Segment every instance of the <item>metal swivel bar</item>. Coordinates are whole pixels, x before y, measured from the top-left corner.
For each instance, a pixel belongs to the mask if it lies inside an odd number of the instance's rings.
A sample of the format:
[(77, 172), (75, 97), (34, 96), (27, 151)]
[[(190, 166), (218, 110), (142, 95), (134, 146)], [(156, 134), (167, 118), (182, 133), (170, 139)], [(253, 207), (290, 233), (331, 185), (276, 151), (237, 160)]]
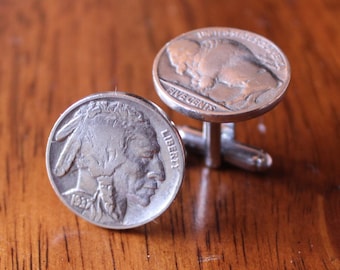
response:
[(203, 132), (187, 126), (177, 126), (177, 127), (185, 145), (191, 150), (199, 153), (205, 155), (205, 163), (207, 167), (214, 168), (218, 168), (223, 161), (231, 164), (237, 167), (250, 171), (256, 171), (258, 172), (267, 170), (272, 164), (272, 159), (270, 155), (261, 149), (255, 148), (238, 142), (234, 139), (235, 137), (234, 123), (222, 123), (224, 124), (217, 123), (203, 122)]

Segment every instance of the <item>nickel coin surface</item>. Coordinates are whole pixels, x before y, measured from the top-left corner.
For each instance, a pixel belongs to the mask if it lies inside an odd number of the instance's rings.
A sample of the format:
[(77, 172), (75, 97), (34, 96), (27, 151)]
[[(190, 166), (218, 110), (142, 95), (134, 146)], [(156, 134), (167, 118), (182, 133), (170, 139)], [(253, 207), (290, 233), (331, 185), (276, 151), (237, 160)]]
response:
[(94, 224), (102, 227), (114, 229), (126, 229), (140, 226), (156, 218), (166, 210), (174, 199), (180, 187), (184, 175), (185, 161), (183, 146), (178, 132), (162, 111), (156, 105), (139, 97), (119, 92), (108, 92), (89, 96), (75, 103), (62, 114), (53, 127), (48, 140), (46, 152), (46, 165), (50, 181), (56, 193), (64, 204), (77, 215)]
[(263, 37), (252, 32), (231, 28), (213, 27), (199, 29), (180, 35), (169, 42), (161, 49), (155, 59), (153, 69), (153, 79), (157, 93), (166, 104), (173, 109), (193, 118), (211, 122), (232, 122), (244, 120), (255, 117), (266, 112), (274, 107), (281, 99), (287, 88), (290, 78), (290, 68), (287, 58), (283, 53), (274, 43)]

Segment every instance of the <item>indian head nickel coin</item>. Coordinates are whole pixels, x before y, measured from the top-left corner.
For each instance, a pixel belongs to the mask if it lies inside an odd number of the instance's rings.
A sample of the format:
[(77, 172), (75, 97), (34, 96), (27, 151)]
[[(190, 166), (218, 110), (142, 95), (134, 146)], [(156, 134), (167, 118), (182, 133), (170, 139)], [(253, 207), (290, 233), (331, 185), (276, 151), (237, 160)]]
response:
[(281, 99), (288, 85), (290, 78), (290, 68), (287, 59), (281, 50), (269, 40), (259, 35), (239, 29), (214, 27), (195, 30), (181, 35), (167, 43), (160, 51), (154, 61), (153, 75), (156, 91), (164, 102), (173, 109), (191, 117), (204, 121), (213, 122), (232, 122), (249, 119), (264, 113), (273, 108)]
[(91, 95), (75, 103), (62, 114), (54, 126), (48, 140), (46, 152), (46, 165), (50, 181), (56, 193), (64, 204), (77, 215), (96, 225), (113, 229), (127, 229), (142, 225), (154, 219), (164, 212), (174, 199), (180, 187), (184, 173), (185, 161), (183, 146), (178, 132), (162, 111), (155, 105), (139, 97), (118, 92), (111, 92)]

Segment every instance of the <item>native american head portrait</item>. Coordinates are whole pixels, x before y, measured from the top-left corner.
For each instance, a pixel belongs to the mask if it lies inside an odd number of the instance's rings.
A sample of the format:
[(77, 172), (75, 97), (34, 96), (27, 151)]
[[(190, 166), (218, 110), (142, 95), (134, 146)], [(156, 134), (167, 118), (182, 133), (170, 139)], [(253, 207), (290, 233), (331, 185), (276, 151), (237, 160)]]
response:
[(54, 168), (54, 174), (61, 178), (69, 173), (72, 169), (77, 171), (77, 181), (76, 186), (62, 193), (68, 203), (84, 216), (94, 221), (111, 220), (122, 222), (130, 204), (136, 204), (145, 207), (149, 204), (160, 183), (165, 180), (165, 173), (163, 163), (159, 155), (160, 149), (155, 131), (150, 122), (144, 115), (132, 106), (116, 101), (93, 101), (79, 108), (70, 119), (60, 127), (55, 136), (55, 141), (64, 144)]

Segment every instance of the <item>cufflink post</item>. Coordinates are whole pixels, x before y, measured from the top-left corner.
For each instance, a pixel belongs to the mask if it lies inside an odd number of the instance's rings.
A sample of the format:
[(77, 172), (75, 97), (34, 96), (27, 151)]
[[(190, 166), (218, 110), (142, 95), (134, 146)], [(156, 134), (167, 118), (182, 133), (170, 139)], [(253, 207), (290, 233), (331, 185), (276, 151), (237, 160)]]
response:
[[(216, 125), (220, 125), (220, 133), (217, 133), (209, 138), (215, 138), (212, 144), (213, 147), (207, 149), (208, 142), (203, 132), (199, 130), (186, 126), (177, 126), (178, 129), (183, 141), (187, 148), (200, 154), (205, 155), (205, 163), (207, 167), (214, 168), (218, 168), (221, 162), (225, 162), (248, 171), (257, 172), (265, 171), (272, 166), (272, 159), (270, 154), (261, 149), (246, 145), (240, 143), (234, 139), (234, 123), (223, 124), (215, 123)], [(216, 141), (220, 140), (219, 146), (218, 150)], [(206, 124), (204, 121), (203, 125), (203, 129)], [(220, 136), (217, 140), (216, 135)]]

